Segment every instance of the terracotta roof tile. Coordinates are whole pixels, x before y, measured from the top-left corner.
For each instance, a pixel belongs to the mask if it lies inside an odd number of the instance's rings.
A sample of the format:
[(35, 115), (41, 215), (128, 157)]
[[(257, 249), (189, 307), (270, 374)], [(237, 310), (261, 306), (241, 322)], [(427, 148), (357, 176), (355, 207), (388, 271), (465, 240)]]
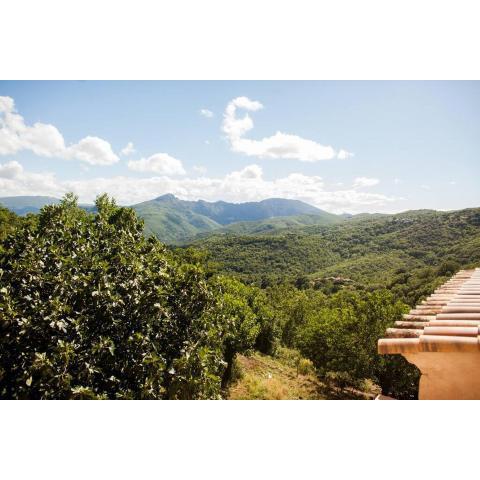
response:
[(407, 314), (403, 315), (403, 320), (395, 322), (394, 328), (387, 329), (385, 338), (378, 341), (378, 350), (380, 354), (404, 353), (424, 351), (429, 352), (445, 351), (468, 352), (480, 350), (480, 268), (476, 269), (459, 271), (456, 275), (439, 287), (429, 296)]

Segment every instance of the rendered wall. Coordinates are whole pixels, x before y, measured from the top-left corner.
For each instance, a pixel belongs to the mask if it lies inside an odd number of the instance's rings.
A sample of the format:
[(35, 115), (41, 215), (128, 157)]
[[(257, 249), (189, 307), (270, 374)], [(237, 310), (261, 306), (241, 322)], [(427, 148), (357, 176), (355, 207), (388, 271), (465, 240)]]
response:
[(422, 373), (419, 388), (419, 399), (423, 400), (430, 399), (480, 399), (480, 352), (476, 353), (458, 352), (420, 352), (416, 353), (403, 353), (403, 356), (411, 363), (417, 366)]

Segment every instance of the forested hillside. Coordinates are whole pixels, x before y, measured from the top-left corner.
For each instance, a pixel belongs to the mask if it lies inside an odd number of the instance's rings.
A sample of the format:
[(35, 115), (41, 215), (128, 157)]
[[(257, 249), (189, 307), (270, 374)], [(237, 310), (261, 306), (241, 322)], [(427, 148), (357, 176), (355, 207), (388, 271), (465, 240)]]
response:
[[(339, 216), (324, 212), (321, 214), (314, 214), (294, 215), (279, 217), (274, 217), (263, 220), (243, 222), (237, 222), (215, 230), (215, 234), (232, 233), (246, 235), (272, 233), (289, 228), (294, 228), (312, 225), (330, 225), (342, 222), (346, 219)], [(212, 232), (195, 235), (198, 239), (208, 237)], [(189, 243), (194, 239), (190, 238), (181, 243)]]
[(170, 194), (136, 205), (132, 207), (145, 222), (146, 233), (154, 235), (162, 241), (169, 243), (186, 242), (203, 233), (230, 227), (233, 231), (246, 233), (283, 228), (292, 225), (328, 224), (342, 221), (343, 218), (323, 211), (300, 201), (283, 199), (269, 199), (258, 202), (232, 203), (220, 201), (214, 202), (181, 200)]
[[(300, 388), (297, 398), (312, 394), (316, 398), (352, 398), (345, 388), (361, 392), (376, 384), (383, 393), (401, 398), (416, 398), (418, 372), (401, 359), (376, 355), (376, 339), (408, 308), (386, 289), (365, 294), (345, 289), (334, 294), (316, 290), (308, 284), (293, 286), (285, 276), (283, 283), (262, 289), (222, 274), (198, 250), (190, 248), (169, 249), (155, 238), (145, 236), (143, 223), (132, 209), (119, 207), (105, 196), (98, 197), (94, 212), (80, 208), (71, 194), (57, 205), (44, 206), (38, 215), (19, 217), (5, 209), (1, 211), (0, 266), (0, 398), (156, 398), (228, 398), (238, 379), (238, 355), (248, 356), (255, 352), (272, 357), (271, 365), (282, 364), (286, 348), (299, 369), (309, 365), (309, 374), (316, 376), (307, 385), (322, 385), (324, 389), (319, 397), (298, 382), (290, 382)], [(274, 381), (281, 382), (287, 377), (281, 376)]]
[[(145, 233), (145, 225), (132, 208), (119, 207), (107, 196), (98, 197), (94, 208), (81, 208), (70, 194), (58, 204), (46, 206), (37, 213), (21, 217), (0, 207), (0, 398), (262, 398), (363, 398), (378, 390), (398, 398), (417, 398), (418, 372), (401, 357), (377, 355), (376, 340), (417, 301), (461, 267), (480, 265), (480, 208), (451, 212), (416, 211), (395, 215), (344, 216), (339, 224), (298, 226), (294, 218), (309, 219), (311, 214), (236, 224), (228, 227), (242, 233), (225, 232), (195, 241), (194, 247), (169, 247)], [(272, 369), (272, 383), (264, 379), (265, 369)]]
[[(331, 214), (300, 201), (274, 198), (256, 202), (232, 203), (222, 201), (214, 202), (181, 200), (170, 193), (154, 199), (131, 206), (144, 221), (144, 231), (147, 236), (153, 235), (163, 242), (170, 244), (178, 244), (187, 242), (198, 236), (216, 230), (221, 231), (231, 225), (231, 231), (239, 233), (252, 233), (275, 230), (293, 226), (301, 226), (317, 224), (326, 225), (343, 221), (347, 217)], [(0, 204), (19, 215), (25, 215), (29, 213), (38, 213), (43, 206), (58, 204), (60, 200), (52, 197), (32, 196), (20, 196), (16, 197), (0, 197)], [(95, 205), (79, 205), (87, 211), (95, 211)]]
[(78, 207), (75, 197), (68, 195), (60, 204), (45, 206), (38, 215), (19, 220), (14, 214), (1, 215), (3, 237), (0, 250), (0, 398), (219, 398), (229, 382), (236, 355), (254, 348), (271, 354), (277, 341), (272, 329), (274, 322), (264, 294), (258, 289), (246, 286), (236, 280), (212, 274), (202, 265), (201, 258), (192, 251), (184, 251), (179, 255), (173, 253), (157, 240), (143, 236), (143, 224), (132, 209), (119, 207), (105, 196), (97, 198), (95, 214)]
[(453, 212), (415, 211), (395, 215), (352, 218), (336, 225), (286, 229), (252, 235), (242, 235), (229, 233), (215, 234), (195, 242), (196, 246), (209, 252), (212, 261), (217, 263), (221, 271), (234, 275), (246, 282), (253, 282), (264, 286), (288, 279), (299, 284), (321, 285), (327, 283), (329, 278), (342, 277), (336, 280), (361, 286), (382, 287), (407, 283), (411, 276), (434, 276), (433, 270), (446, 262), (453, 262), (459, 266), (468, 266), (480, 263), (480, 209), (468, 209)]

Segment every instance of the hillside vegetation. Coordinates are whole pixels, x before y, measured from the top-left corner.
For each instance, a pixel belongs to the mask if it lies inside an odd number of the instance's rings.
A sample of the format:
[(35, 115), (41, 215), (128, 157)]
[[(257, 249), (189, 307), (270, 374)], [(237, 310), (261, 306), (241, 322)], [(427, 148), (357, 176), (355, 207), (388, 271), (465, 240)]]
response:
[(336, 399), (373, 399), (382, 391), (372, 383), (364, 382), (359, 389), (339, 385), (327, 379), (321, 381), (315, 371), (312, 362), (304, 358), (295, 350), (280, 348), (278, 354), (272, 356), (256, 353), (247, 356), (241, 355), (237, 358), (236, 374), (228, 393), (228, 398), (234, 400), (313, 400)]
[[(480, 209), (467, 209), (453, 212), (416, 211), (395, 215), (354, 218), (329, 226), (314, 226), (284, 229), (271, 232), (246, 235), (232, 233), (214, 234), (206, 238), (197, 240), (194, 245), (207, 251), (212, 261), (216, 263), (221, 271), (235, 276), (248, 283), (254, 283), (265, 286), (287, 279), (300, 285), (324, 286), (330, 279), (373, 288), (386, 287), (408, 283), (410, 276), (429, 276), (445, 262), (453, 262), (455, 266), (470, 266), (480, 263)], [(447, 268), (446, 274), (453, 270)]]
[[(294, 216), (231, 225), (243, 234), (227, 232), (199, 239), (191, 247), (168, 247), (153, 236), (145, 235), (145, 225), (132, 208), (118, 207), (113, 200), (101, 195), (93, 208), (81, 208), (70, 194), (58, 204), (45, 206), (38, 213), (21, 217), (0, 207), (0, 398), (150, 398), (154, 399), (239, 398), (370, 398), (376, 391), (397, 398), (417, 398), (419, 371), (399, 356), (378, 356), (377, 340), (412, 305), (461, 267), (480, 265), (480, 209), (445, 212), (419, 211), (393, 215), (343, 216), (339, 224), (296, 226)], [(262, 233), (256, 230), (262, 225), (274, 225)]]
[[(176, 244), (188, 242), (195, 237), (207, 232), (222, 231), (227, 226), (232, 225), (232, 231), (239, 233), (252, 233), (275, 230), (288, 227), (318, 224), (325, 225), (342, 221), (346, 217), (334, 215), (300, 201), (274, 198), (257, 202), (231, 203), (222, 201), (214, 202), (181, 200), (171, 194), (167, 194), (154, 199), (131, 206), (144, 221), (146, 236), (153, 235), (163, 242), (169, 244)], [(38, 213), (43, 206), (57, 204), (61, 201), (52, 197), (30, 196), (0, 197), (0, 203), (19, 215), (25, 215), (29, 213)], [(95, 212), (95, 205), (79, 205), (84, 209), (90, 212)]]
[[(326, 385), (332, 392), (363, 391), (366, 385), (377, 385), (384, 394), (404, 398), (416, 398), (418, 372), (401, 359), (376, 355), (376, 341), (408, 308), (393, 293), (384, 290), (362, 293), (342, 289), (336, 293), (316, 290), (308, 283), (297, 282), (299, 288), (286, 281), (262, 289), (221, 273), (195, 248), (169, 249), (155, 238), (144, 236), (144, 225), (132, 209), (119, 207), (106, 196), (98, 197), (94, 209), (79, 208), (73, 196), (67, 195), (58, 205), (44, 206), (38, 215), (19, 217), (5, 210), (1, 210), (0, 277), (0, 398), (118, 399), (122, 398), (157, 399), (234, 398), (244, 394), (253, 397), (264, 394), (266, 398), (333, 398), (317, 386)], [(235, 365), (253, 359), (278, 373), (274, 390), (271, 382), (264, 383), (257, 369), (248, 371), (239, 384)], [(292, 365), (282, 352), (298, 351), (303, 377), (292, 378)]]
[(186, 241), (205, 232), (229, 230), (229, 226), (234, 231), (244, 233), (278, 229), (293, 225), (328, 224), (343, 220), (341, 217), (328, 213), (300, 201), (281, 199), (269, 199), (258, 202), (234, 203), (223, 202), (189, 201), (181, 200), (172, 195), (164, 195), (156, 199), (133, 206), (138, 215), (145, 220), (146, 234), (152, 234), (161, 240), (168, 243), (177, 243)]
[[(274, 217), (262, 220), (243, 222), (237, 222), (215, 230), (215, 234), (225, 234), (232, 233), (245, 235), (249, 235), (269, 233), (274, 233), (280, 230), (284, 230), (288, 228), (294, 228), (313, 225), (330, 225), (344, 221), (342, 217), (325, 212), (321, 214), (313, 214), (295, 215), (280, 217)], [(195, 235), (199, 239), (209, 237), (210, 233)], [(188, 238), (185, 243), (189, 242)]]
[(0, 398), (59, 399), (85, 398), (102, 399), (219, 398), (229, 382), (236, 354), (255, 348), (269, 354), (277, 342), (272, 330), (273, 319), (264, 295), (259, 289), (248, 287), (233, 279), (211, 275), (201, 264), (194, 252), (182, 252), (181, 256), (175, 255), (157, 240), (143, 236), (143, 224), (132, 209), (118, 207), (105, 196), (97, 198), (95, 214), (79, 208), (74, 197), (69, 194), (60, 204), (45, 206), (38, 216), (29, 217), (17, 224), (14, 214), (1, 217), (3, 231), (8, 230), (0, 246)]

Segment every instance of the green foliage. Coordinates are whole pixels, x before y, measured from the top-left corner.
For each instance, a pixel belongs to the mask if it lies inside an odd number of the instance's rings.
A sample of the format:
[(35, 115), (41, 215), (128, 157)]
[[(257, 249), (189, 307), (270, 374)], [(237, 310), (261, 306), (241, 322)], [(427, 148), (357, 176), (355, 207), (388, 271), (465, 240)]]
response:
[(323, 306), (326, 300), (326, 296), (321, 292), (311, 290), (299, 290), (287, 284), (284, 284), (273, 287), (269, 287), (266, 291), (271, 305), (280, 328), (282, 344), (287, 347), (294, 347), (298, 330), (306, 323), (307, 319)]
[[(401, 314), (459, 269), (480, 264), (480, 209), (441, 213), (424, 211), (393, 215), (358, 216), (335, 225), (294, 228), (290, 220), (267, 220), (237, 224), (230, 229), (255, 235), (218, 234), (195, 243), (204, 248), (167, 248), (153, 237), (145, 238), (145, 228), (132, 209), (119, 207), (105, 195), (96, 199), (96, 213), (78, 207), (75, 197), (68, 195), (57, 205), (43, 206), (39, 214), (20, 218), (0, 206), (0, 398), (60, 398), (87, 399), (110, 398), (219, 398), (235, 374), (235, 364), (238, 354), (254, 350), (283, 359), (298, 373), (312, 376), (312, 370), (327, 384), (360, 388), (366, 383), (380, 385), (384, 394), (400, 398), (416, 398), (418, 371), (400, 356), (377, 356), (377, 341)], [(188, 217), (188, 224), (203, 228), (190, 214), (205, 215), (223, 221), (231, 214), (246, 214), (224, 203), (185, 202), (169, 197), (159, 203), (179, 202), (188, 212), (177, 209), (177, 213)], [(265, 203), (261, 215), (292, 206)], [(177, 218), (171, 217), (171, 238), (179, 239)]]
[(8, 234), (12, 233), (15, 228), (20, 222), (20, 218), (14, 213), (4, 207), (0, 206), (0, 242), (6, 238)]
[[(212, 261), (218, 264), (223, 272), (235, 276), (245, 282), (252, 283), (265, 287), (288, 281), (302, 289), (315, 285), (329, 294), (339, 289), (325, 279), (341, 277), (350, 288), (363, 289), (392, 288), (400, 298), (410, 304), (420, 297), (415, 292), (422, 282), (416, 280), (425, 268), (431, 267), (437, 276), (448, 276), (459, 267), (480, 266), (480, 208), (452, 212), (414, 211), (396, 215), (360, 216), (329, 226), (314, 226), (288, 229), (252, 235), (225, 234), (221, 235), (213, 234), (207, 238), (196, 241), (195, 245), (208, 251)], [(429, 279), (425, 284), (425, 290), (429, 289), (432, 285)], [(405, 281), (405, 272), (412, 279)]]
[(226, 277), (214, 278), (213, 284), (216, 291), (216, 296), (219, 306), (220, 322), (226, 323), (227, 327), (223, 338), (224, 346), (224, 356), (227, 366), (222, 381), (223, 388), (227, 386), (232, 374), (232, 370), (236, 354), (242, 352), (247, 351), (255, 347), (260, 351), (269, 354), (274, 353), (278, 339), (278, 332), (272, 312), (269, 308), (264, 293), (254, 287), (249, 287), (234, 279)]
[[(384, 394), (402, 398), (415, 398), (418, 386), (418, 371), (402, 359), (395, 356), (381, 356), (377, 354), (377, 340), (384, 336), (385, 330), (406, 311), (407, 306), (396, 300), (390, 292), (383, 290), (372, 292), (359, 292), (344, 290), (330, 296), (312, 289), (299, 290), (287, 284), (267, 288), (267, 293), (273, 309), (280, 323), (282, 332), (282, 343), (288, 347), (298, 349), (303, 356), (312, 361), (319, 376), (328, 382), (332, 381), (338, 386), (347, 385), (359, 387), (365, 379), (371, 379), (382, 387)], [(280, 354), (285, 356), (285, 352), (296, 351), (280, 348)]]
[[(291, 215), (268, 218), (264, 220), (248, 221), (238, 221), (222, 228), (216, 229), (215, 234), (230, 234), (253, 235), (270, 233), (274, 233), (279, 230), (284, 230), (288, 228), (295, 228), (313, 225), (330, 225), (344, 221), (343, 217), (325, 212), (320, 211), (315, 214)], [(202, 235), (196, 235), (199, 237)]]
[(104, 195), (96, 200), (97, 215), (78, 208), (74, 196), (67, 195), (61, 204), (43, 207), (36, 222), (26, 222), (4, 241), (0, 264), (0, 398), (216, 398), (220, 395), (221, 379), (225, 377), (225, 365), (231, 354), (251, 348), (261, 328), (255, 316), (256, 302), (253, 292), (246, 301), (243, 297), (245, 286), (233, 281), (210, 279), (193, 253), (177, 257), (156, 240), (143, 237), (143, 225), (131, 209), (118, 207)]
[(401, 369), (393, 367), (398, 365), (397, 359), (377, 355), (377, 340), (384, 335), (385, 330), (406, 311), (406, 306), (395, 300), (391, 293), (384, 291), (377, 291), (372, 293), (341, 292), (326, 298), (322, 307), (310, 310), (305, 320), (296, 331), (295, 345), (305, 357), (310, 359), (321, 376), (329, 378), (333, 375), (343, 383), (358, 386), (361, 379), (372, 379), (380, 384), (385, 394), (394, 395), (398, 398), (412, 398), (416, 395), (418, 376), (415, 371), (405, 365)]
[(181, 200), (172, 195), (168, 194), (152, 200), (132, 206), (145, 222), (145, 230), (148, 235), (152, 234), (161, 240), (173, 244), (185, 242), (192, 238), (215, 230), (221, 232), (233, 230), (237, 232), (246, 233), (260, 232), (270, 230), (275, 230), (292, 226), (298, 226), (316, 224), (326, 224), (343, 221), (342, 217), (325, 212), (305, 203), (293, 200), (279, 199), (270, 199), (259, 202), (235, 203), (222, 202), (188, 201)]

